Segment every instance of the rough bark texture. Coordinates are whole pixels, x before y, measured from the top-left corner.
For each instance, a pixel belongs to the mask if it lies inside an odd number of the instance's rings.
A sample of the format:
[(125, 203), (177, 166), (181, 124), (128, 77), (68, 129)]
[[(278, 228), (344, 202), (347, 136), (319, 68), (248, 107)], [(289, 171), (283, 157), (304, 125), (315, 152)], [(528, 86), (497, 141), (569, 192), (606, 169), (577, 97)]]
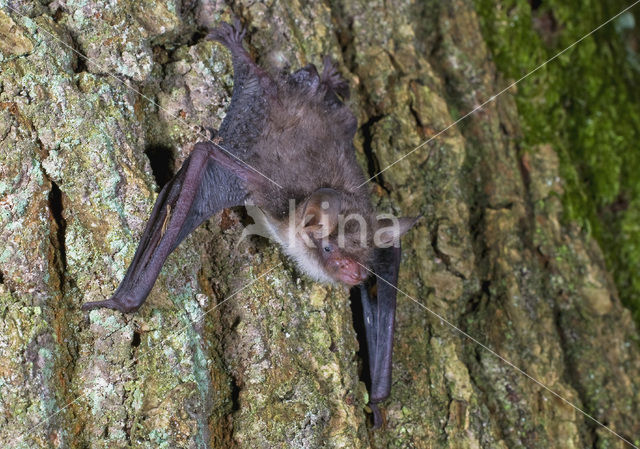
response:
[[(239, 241), (246, 218), (241, 209), (224, 211), (198, 230), (170, 257), (146, 305), (137, 314), (127, 316), (107, 310), (80, 313), (80, 304), (109, 296), (125, 273), (160, 184), (181, 164), (204, 127), (218, 126), (230, 99), (232, 84), (230, 57), (221, 46), (203, 40), (203, 30), (235, 13), (249, 24), (249, 49), (264, 66), (296, 68), (332, 54), (353, 87), (352, 104), (361, 124), (356, 143), (359, 159), (371, 174), (387, 166), (495, 94), (543, 59), (510, 60), (515, 44), (534, 29), (546, 38), (576, 31), (564, 16), (553, 30), (539, 26), (527, 2), (453, 0), (444, 2), (374, 1), (277, 2), (83, 1), (28, 2), (0, 1), (0, 444), (13, 448), (547, 448), (618, 448), (631, 447), (459, 332), (464, 331), (636, 445), (640, 445), (640, 355), (637, 327), (622, 302), (597, 240), (566, 215), (566, 191), (574, 192), (581, 180), (565, 180), (572, 157), (550, 137), (527, 138), (535, 121), (515, 88), (392, 167), (373, 182), (372, 196), (383, 210), (426, 217), (405, 239), (398, 305), (393, 389), (385, 406), (386, 428), (372, 433), (366, 419), (366, 390), (359, 378), (361, 363), (346, 290), (314, 284), (300, 275), (272, 243), (259, 239)], [(629, 267), (606, 251), (606, 259), (628, 277)], [(616, 48), (617, 42), (597, 43), (597, 35), (583, 44)], [(512, 18), (517, 39), (507, 32)], [(617, 11), (593, 20), (596, 26)]]

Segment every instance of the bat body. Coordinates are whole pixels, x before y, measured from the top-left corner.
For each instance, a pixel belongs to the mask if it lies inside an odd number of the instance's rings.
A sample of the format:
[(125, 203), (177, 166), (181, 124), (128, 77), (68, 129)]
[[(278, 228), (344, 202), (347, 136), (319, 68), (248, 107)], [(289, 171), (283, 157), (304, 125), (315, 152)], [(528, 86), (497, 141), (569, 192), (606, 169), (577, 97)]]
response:
[[(224, 23), (207, 36), (229, 47), (233, 58), (234, 86), (231, 103), (217, 135), (220, 145), (206, 142), (197, 143), (177, 174), (160, 192), (133, 260), (122, 282), (112, 297), (106, 300), (84, 304), (83, 310), (103, 307), (129, 312), (135, 311), (144, 303), (167, 257), (187, 235), (213, 214), (224, 208), (252, 203), (262, 211), (262, 226), (307, 275), (319, 281), (345, 284), (359, 289), (364, 311), (370, 378), (371, 403), (374, 414), (374, 425), (379, 426), (382, 418), (375, 404), (385, 399), (390, 391), (391, 365), (397, 277), (400, 258), (399, 237), (415, 223), (415, 219), (376, 215), (367, 190), (360, 187), (366, 180), (356, 159), (352, 141), (358, 126), (352, 111), (339, 99), (348, 97), (348, 87), (329, 59), (325, 58), (324, 69), (320, 75), (312, 64), (284, 77), (273, 77), (256, 65), (242, 45), (244, 33), (237, 22), (234, 26)], [(385, 280), (378, 282), (372, 271)]]

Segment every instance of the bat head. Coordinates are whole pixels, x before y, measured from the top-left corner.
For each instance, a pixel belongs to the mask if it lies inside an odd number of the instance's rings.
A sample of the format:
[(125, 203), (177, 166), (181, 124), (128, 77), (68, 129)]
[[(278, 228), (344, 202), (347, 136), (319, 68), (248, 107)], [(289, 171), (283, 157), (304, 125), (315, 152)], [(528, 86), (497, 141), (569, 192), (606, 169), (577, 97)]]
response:
[(350, 286), (361, 284), (368, 277), (374, 249), (398, 245), (401, 235), (408, 231), (416, 222), (418, 218), (398, 218), (392, 215), (385, 214), (377, 216), (369, 206), (363, 207), (362, 202), (346, 193), (329, 188), (322, 188), (315, 191), (289, 215), (289, 220), (281, 234), (286, 234), (286, 238), (278, 239), (287, 253), (295, 260), (300, 268), (313, 278), (323, 282), (340, 283)]

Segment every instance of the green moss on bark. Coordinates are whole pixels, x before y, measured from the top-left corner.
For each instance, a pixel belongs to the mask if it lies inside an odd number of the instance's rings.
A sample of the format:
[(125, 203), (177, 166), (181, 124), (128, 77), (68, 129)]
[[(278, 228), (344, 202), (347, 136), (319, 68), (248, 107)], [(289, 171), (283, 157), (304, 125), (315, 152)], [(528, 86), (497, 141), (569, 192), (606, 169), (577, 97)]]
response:
[[(614, 276), (622, 300), (634, 313), (636, 321), (640, 321), (640, 279), (636, 275), (640, 270), (640, 156), (637, 150), (640, 122), (638, 85), (640, 81), (640, 68), (636, 51), (638, 35), (635, 17), (639, 11), (634, 7), (522, 81), (506, 95), (514, 95), (523, 129), (520, 145), (525, 151), (535, 152), (540, 145), (551, 144), (560, 156), (560, 172), (565, 182), (563, 200), (566, 220), (578, 222), (588, 232), (592, 232), (603, 248), (608, 265)], [(475, 4), (479, 14), (484, 36), (498, 68), (509, 82), (519, 79), (602, 24), (628, 6), (629, 2), (618, 0), (607, 2), (546, 0), (533, 10), (530, 2), (523, 0), (508, 0), (502, 1), (476, 0)]]

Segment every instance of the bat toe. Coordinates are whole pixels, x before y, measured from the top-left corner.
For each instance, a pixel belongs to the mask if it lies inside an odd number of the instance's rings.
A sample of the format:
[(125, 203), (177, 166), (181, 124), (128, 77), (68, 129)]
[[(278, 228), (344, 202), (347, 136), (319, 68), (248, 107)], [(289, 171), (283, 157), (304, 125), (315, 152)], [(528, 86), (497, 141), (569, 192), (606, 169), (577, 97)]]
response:
[(230, 48), (240, 45), (242, 45), (242, 41), (246, 33), (246, 29), (241, 24), (238, 18), (234, 18), (234, 25), (225, 22), (221, 23), (218, 27), (209, 32), (207, 36), (208, 39), (217, 41), (225, 45)]
[(233, 28), (232, 26), (234, 38), (236, 42), (242, 42), (243, 39), (246, 33), (246, 28), (241, 25), (240, 19), (236, 16), (234, 19), (233, 24)]

